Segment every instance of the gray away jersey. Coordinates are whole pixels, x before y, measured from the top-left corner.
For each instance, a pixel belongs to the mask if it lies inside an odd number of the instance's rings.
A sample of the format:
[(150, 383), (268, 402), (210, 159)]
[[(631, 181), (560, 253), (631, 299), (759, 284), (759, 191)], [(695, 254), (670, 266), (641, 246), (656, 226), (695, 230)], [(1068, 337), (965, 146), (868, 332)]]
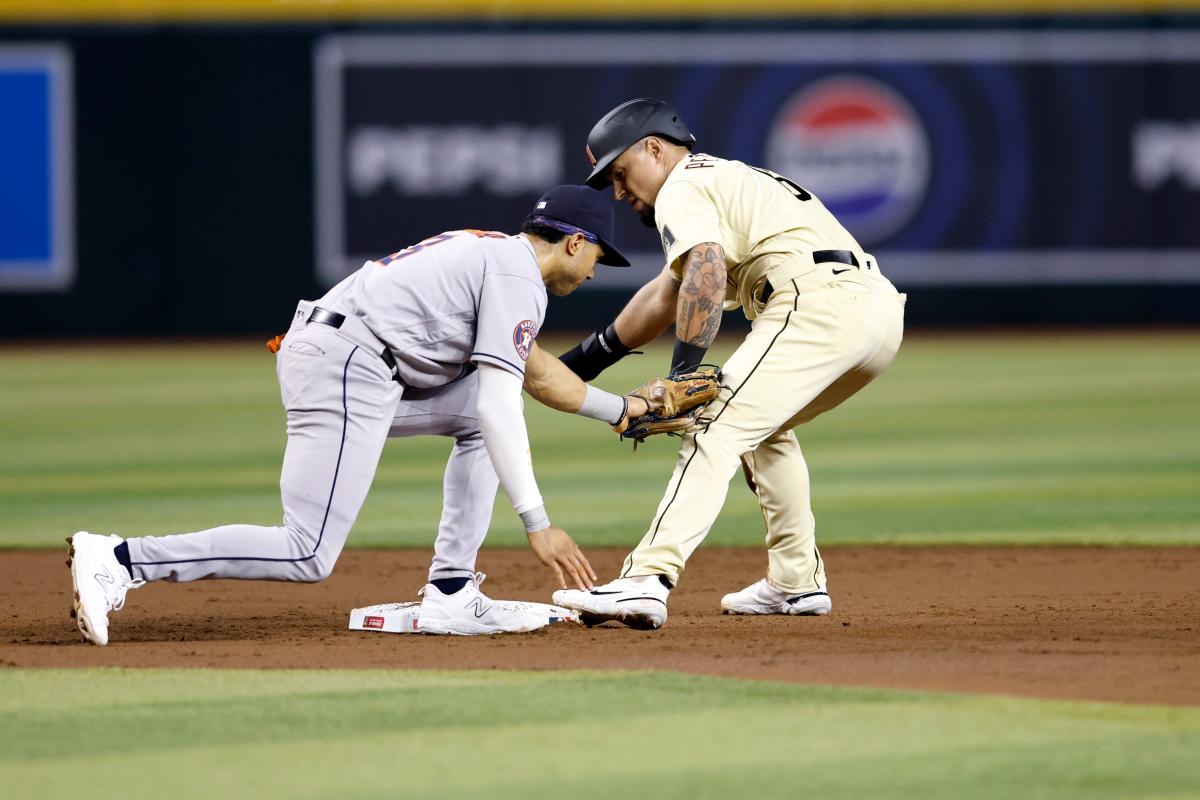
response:
[(345, 314), (355, 314), (393, 351), (401, 380), (404, 386), (421, 389), (445, 385), (468, 373), (473, 363), (490, 363), (523, 378), (525, 363), (544, 318), (548, 296), (531, 245), (523, 238), (490, 231), (460, 230), (443, 233), (381, 259), (367, 263), (328, 292), (316, 305)]

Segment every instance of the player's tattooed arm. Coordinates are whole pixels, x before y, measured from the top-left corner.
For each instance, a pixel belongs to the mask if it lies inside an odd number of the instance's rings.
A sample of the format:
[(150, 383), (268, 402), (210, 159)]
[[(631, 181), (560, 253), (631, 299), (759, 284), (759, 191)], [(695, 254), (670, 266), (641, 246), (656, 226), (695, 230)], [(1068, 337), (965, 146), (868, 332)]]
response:
[(642, 346), (654, 340), (676, 321), (679, 286), (668, 270), (663, 270), (658, 276), (644, 285), (634, 296), (620, 313), (613, 324), (622, 343), (631, 349)]
[(724, 251), (719, 244), (709, 242), (693, 247), (685, 257), (682, 281), (679, 290), (676, 312), (676, 334), (679, 341), (705, 350), (711, 346), (720, 327), (726, 284), (726, 263)]

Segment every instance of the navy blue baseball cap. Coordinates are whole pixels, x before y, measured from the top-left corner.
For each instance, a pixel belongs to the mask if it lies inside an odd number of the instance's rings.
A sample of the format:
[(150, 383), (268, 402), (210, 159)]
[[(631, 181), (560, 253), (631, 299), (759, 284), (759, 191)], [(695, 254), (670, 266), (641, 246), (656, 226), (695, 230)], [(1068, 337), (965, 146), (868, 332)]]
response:
[(582, 233), (587, 240), (599, 245), (604, 250), (597, 263), (619, 267), (627, 267), (631, 264), (614, 246), (615, 221), (611, 201), (606, 194), (584, 185), (560, 185), (547, 190), (538, 200), (526, 221), (544, 225), (568, 234)]

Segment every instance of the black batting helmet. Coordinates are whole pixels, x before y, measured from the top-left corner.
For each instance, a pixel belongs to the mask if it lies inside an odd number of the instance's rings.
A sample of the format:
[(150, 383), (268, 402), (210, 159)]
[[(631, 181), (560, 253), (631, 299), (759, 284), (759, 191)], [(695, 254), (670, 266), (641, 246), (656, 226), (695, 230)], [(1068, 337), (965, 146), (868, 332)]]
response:
[(646, 136), (657, 135), (691, 149), (696, 140), (673, 106), (664, 100), (652, 98), (640, 98), (625, 102), (612, 110), (597, 122), (588, 136), (586, 151), (594, 170), (585, 182), (594, 189), (602, 189), (611, 183), (605, 173), (607, 167), (629, 147)]

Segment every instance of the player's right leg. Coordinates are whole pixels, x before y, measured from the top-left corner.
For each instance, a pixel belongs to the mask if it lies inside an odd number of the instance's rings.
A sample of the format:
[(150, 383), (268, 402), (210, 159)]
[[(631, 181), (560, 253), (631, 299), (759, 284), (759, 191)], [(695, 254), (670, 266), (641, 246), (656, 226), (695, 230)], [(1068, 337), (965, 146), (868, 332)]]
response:
[[(107, 613), (120, 607), (125, 592), (136, 582), (163, 580), (183, 582), (209, 578), (265, 579), (312, 582), (326, 578), (338, 557), (371, 484), (401, 390), (379, 358), (326, 325), (295, 326), (285, 339), (276, 364), (287, 415), (288, 439), (280, 481), (284, 524), (275, 526), (236, 524), (176, 535), (104, 540), (83, 532), (73, 537), (72, 571), (75, 581), (76, 613), (85, 636), (99, 645), (107, 642)], [(104, 577), (115, 565), (120, 565), (113, 584)]]

